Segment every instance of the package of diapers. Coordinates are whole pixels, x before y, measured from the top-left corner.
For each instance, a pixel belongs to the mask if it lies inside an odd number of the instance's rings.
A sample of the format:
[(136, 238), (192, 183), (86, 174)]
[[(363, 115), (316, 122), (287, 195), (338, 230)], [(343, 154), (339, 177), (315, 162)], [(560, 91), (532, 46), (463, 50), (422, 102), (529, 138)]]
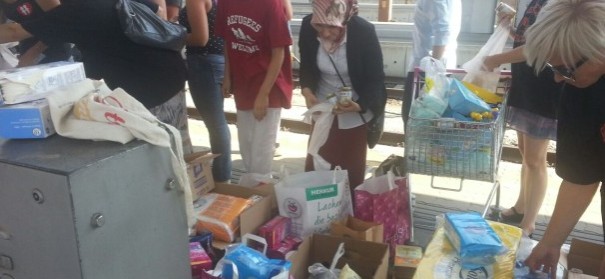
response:
[(458, 254), (458, 252), (452, 245), (445, 235), (445, 230), (442, 224), (438, 225), (430, 242), (426, 247), (424, 255), (417, 268), (413, 278), (418, 279), (434, 278), (451, 279), (490, 278), (497, 279), (509, 279), (514, 277), (515, 260), (517, 251), (522, 235), (522, 230), (517, 227), (505, 224), (494, 222), (488, 222), (491, 227), (499, 237), (507, 250), (505, 254), (495, 257), (495, 262), (491, 264), (474, 268), (466, 268), (461, 265), (461, 258)]
[(465, 213), (446, 213), (444, 223), (445, 235), (459, 254), (462, 266), (466, 268), (475, 268), (491, 264), (495, 262), (495, 257), (506, 253), (507, 248), (503, 244), (500, 238), (483, 217), (478, 212), (467, 212)]

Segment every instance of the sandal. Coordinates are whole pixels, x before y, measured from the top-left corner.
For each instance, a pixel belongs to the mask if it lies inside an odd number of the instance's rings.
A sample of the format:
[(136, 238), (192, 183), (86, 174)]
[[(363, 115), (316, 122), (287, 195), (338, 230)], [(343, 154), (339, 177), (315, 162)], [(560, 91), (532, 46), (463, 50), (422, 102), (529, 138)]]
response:
[(514, 206), (510, 208), (513, 212), (513, 214), (511, 215), (505, 215), (500, 212), (499, 215), (498, 221), (502, 223), (511, 224), (516, 224), (520, 223), (523, 219), (524, 218), (524, 214), (522, 214), (518, 213)]

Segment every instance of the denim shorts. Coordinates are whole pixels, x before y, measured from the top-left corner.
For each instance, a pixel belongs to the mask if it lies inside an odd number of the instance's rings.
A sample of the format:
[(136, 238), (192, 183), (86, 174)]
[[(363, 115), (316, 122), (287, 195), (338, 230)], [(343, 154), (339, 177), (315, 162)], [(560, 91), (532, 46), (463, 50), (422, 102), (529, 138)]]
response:
[(510, 128), (528, 135), (534, 138), (556, 140), (557, 130), (557, 120), (541, 116), (523, 109), (508, 106), (506, 110), (506, 121), (509, 127)]

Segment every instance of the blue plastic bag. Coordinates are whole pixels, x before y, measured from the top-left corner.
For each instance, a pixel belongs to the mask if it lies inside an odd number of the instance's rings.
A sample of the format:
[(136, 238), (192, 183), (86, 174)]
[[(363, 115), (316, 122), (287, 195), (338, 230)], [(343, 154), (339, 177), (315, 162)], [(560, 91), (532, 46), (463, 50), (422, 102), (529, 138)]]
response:
[[(227, 251), (224, 257), (225, 260), (232, 263), (237, 267), (238, 278), (246, 278), (269, 279), (285, 271), (291, 270), (291, 262), (283, 260), (269, 259), (260, 252), (242, 244), (240, 244)], [(224, 265), (222, 271), (222, 278), (234, 278), (232, 265)]]

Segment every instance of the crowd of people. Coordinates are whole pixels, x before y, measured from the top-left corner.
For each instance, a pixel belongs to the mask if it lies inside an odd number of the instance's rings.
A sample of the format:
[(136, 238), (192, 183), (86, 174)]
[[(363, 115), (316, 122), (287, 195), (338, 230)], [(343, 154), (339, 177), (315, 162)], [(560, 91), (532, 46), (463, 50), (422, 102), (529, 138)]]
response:
[[(294, 14), (289, 0), (184, 0), (131, 0), (144, 3), (162, 18), (184, 25), (188, 32), (185, 53), (136, 44), (123, 34), (115, 7), (117, 1), (79, 0), (0, 0), (1, 20), (6, 23), (0, 25), (0, 44), (17, 42), (18, 63), (7, 63), (7, 46), (3, 45), (2, 67), (20, 67), (56, 61), (82, 61), (88, 78), (103, 79), (110, 88), (121, 87), (138, 100), (163, 122), (173, 125), (181, 131), (186, 152), (190, 150), (184, 88), (187, 80), (192, 98), (208, 130), (212, 152), (220, 155), (213, 162), (213, 175), (218, 182), (231, 179), (231, 137), (223, 109), (224, 98), (234, 96), (237, 112), (237, 136), (245, 170), (251, 173), (270, 174), (282, 110), (290, 108), (293, 88), (290, 47), (293, 43), (289, 22)], [(560, 248), (605, 179), (605, 24), (605, 0), (519, 0), (516, 18), (499, 18), (511, 21), (512, 50), (484, 58), (484, 70), (491, 70), (511, 62), (512, 84), (506, 110), (506, 122), (517, 134), (522, 161), (520, 193), (515, 204), (499, 213), (496, 220), (519, 225), (527, 237), (532, 235), (547, 186), (547, 150), (550, 140), (557, 140), (556, 172), (563, 179), (553, 214), (544, 236), (525, 262), (532, 268), (555, 273)], [(322, 158), (321, 164), (309, 153), (305, 167), (306, 171), (340, 166), (348, 170), (351, 186), (362, 184), (365, 174), (368, 122), (383, 113), (386, 99), (382, 52), (373, 24), (358, 16), (356, 0), (312, 0), (313, 13), (303, 18), (299, 36), (301, 91), (309, 108), (328, 103), (332, 109), (313, 115), (316, 120), (323, 112), (333, 115), (331, 126), (324, 130), (314, 130), (311, 136), (320, 131), (327, 134), (316, 155)], [(416, 0), (413, 67), (426, 55), (441, 60), (450, 68), (456, 68), (456, 38), (460, 30), (461, 0)], [(408, 82), (402, 112), (405, 124), (412, 96)], [(336, 97), (343, 89), (348, 90), (348, 98), (343, 101)], [(600, 273), (605, 279), (605, 259)]]

